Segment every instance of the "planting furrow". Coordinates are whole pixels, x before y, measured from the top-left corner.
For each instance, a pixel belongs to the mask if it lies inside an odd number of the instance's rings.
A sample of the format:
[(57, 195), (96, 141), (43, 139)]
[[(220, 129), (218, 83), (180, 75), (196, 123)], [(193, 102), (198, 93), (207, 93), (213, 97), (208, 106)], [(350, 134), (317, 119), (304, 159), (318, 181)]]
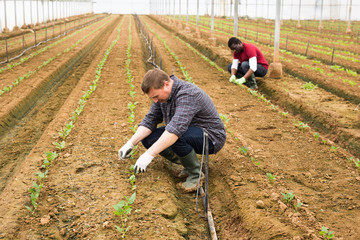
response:
[(60, 74), (58, 80), (48, 89), (43, 89), (44, 94), (38, 93), (37, 99), (35, 104), (25, 111), (26, 116), (20, 120), (13, 119), (11, 123), (14, 127), (10, 128), (1, 135), (0, 141), (1, 145), (0, 152), (0, 159), (1, 167), (0, 172), (1, 180), (0, 190), (2, 191), (15, 172), (17, 171), (18, 167), (26, 157), (43, 133), (47, 126), (53, 119), (62, 105), (90, 64), (92, 59), (98, 54), (96, 43), (106, 38), (107, 34), (100, 34), (94, 41), (91, 46), (84, 55), (77, 59), (76, 63), (72, 64), (72, 68)]
[[(225, 215), (230, 215), (239, 222), (244, 224), (249, 232), (249, 237), (261, 239), (265, 234), (267, 239), (297, 237), (319, 237), (318, 233), (323, 225), (338, 232), (338, 236), (352, 237), (342, 225), (350, 221), (356, 208), (348, 209), (349, 205), (345, 205), (341, 198), (337, 198), (342, 207), (338, 208), (331, 204), (333, 199), (325, 199), (321, 196), (330, 196), (340, 191), (347, 195), (351, 195), (351, 205), (356, 206), (360, 203), (356, 199), (358, 193), (346, 187), (349, 182), (356, 190), (359, 186), (356, 179), (357, 174), (353, 172), (354, 166), (348, 162), (345, 156), (334, 148), (324, 144), (315, 139), (311, 133), (307, 131), (304, 124), (297, 123), (297, 127), (281, 114), (274, 114), (273, 110), (266, 105), (250, 96), (227, 82), (227, 77), (220, 77), (218, 71), (197, 58), (195, 54), (169, 36), (165, 37), (164, 30), (151, 23), (151, 28), (164, 39), (179, 57), (194, 81), (210, 95), (221, 113), (226, 114), (229, 120), (227, 125), (238, 139), (245, 139), (243, 146), (239, 146), (239, 141), (229, 137), (225, 149), (212, 159), (211, 176), (214, 182), (225, 180), (234, 197), (238, 209), (226, 214), (222, 212), (220, 206), (212, 206), (213, 214), (217, 218), (223, 217), (222, 222), (215, 222), (224, 229), (235, 222), (226, 219)], [(221, 183), (212, 185), (212, 197), (210, 202), (221, 202)], [(346, 227), (359, 232), (357, 227), (349, 223)], [(338, 221), (339, 217), (345, 220), (340, 225)], [(287, 193), (295, 194), (291, 200)], [(245, 149), (253, 149), (252, 154)], [(220, 234), (227, 236), (225, 232), (220, 231)], [(222, 176), (221, 180), (215, 176)], [(210, 44), (205, 40), (201, 40), (205, 43)], [(281, 193), (285, 194), (287, 201)]]
[[(24, 204), (31, 206), (28, 193), (25, 203), (21, 196), (27, 191), (26, 184), (28, 189), (32, 185), (29, 178), (24, 176), (29, 176), (39, 171), (39, 167), (43, 165), (47, 166), (46, 161), (41, 160), (48, 157), (43, 154), (45, 152), (53, 152), (52, 142), (60, 135), (59, 129), (63, 134), (64, 122), (68, 122), (70, 117), (73, 124), (82, 110), (87, 102), (92, 92), (95, 91), (98, 80), (99, 82), (101, 71), (105, 62), (104, 57), (109, 55), (111, 51), (110, 48), (106, 51), (110, 44), (114, 45), (118, 39), (116, 39), (116, 29), (114, 29), (116, 23), (120, 23), (118, 17), (110, 26), (112, 28), (105, 28), (103, 33), (89, 56), (89, 59), (82, 59), (88, 63), (84, 67), (84, 71), (74, 89), (73, 87), (71, 93), (50, 124), (46, 129), (38, 142), (27, 157), (27, 160), (22, 163), (14, 178), (4, 190), (0, 207), (2, 209), (6, 208), (7, 203), (6, 198), (14, 198), (14, 195), (19, 195), (14, 199), (23, 203), (22, 207), (18, 206), (6, 213), (6, 221), (10, 222), (7, 224), (14, 228), (6, 228), (5, 223), (0, 225), (0, 232), (6, 236), (18, 236), (13, 238), (19, 238), (23, 233), (16, 231), (14, 226), (22, 225), (29, 223), (29, 226), (35, 226), (39, 222), (37, 218), (42, 216), (42, 212), (51, 210), (45, 207), (39, 210), (44, 205), (40, 204), (37, 212), (32, 217), (25, 221), (25, 218), (19, 219), (17, 215), (29, 215), (29, 212), (23, 212)], [(57, 178), (56, 173), (63, 175), (61, 172), (57, 172), (55, 168), (58, 164), (52, 164), (52, 168), (44, 170), (43, 175), (49, 170), (49, 176), (44, 176), (43, 181), (46, 182), (39, 197), (46, 195), (44, 203), (49, 203), (46, 199), (52, 198), (51, 188), (52, 184), (51, 180), (46, 180), (51, 177), (51, 174), (55, 174), (55, 181)], [(75, 132), (76, 126), (66, 140), (66, 146), (60, 146), (62, 154), (59, 156), (64, 159), (64, 151), (67, 151), (72, 145), (70, 136)], [(25, 232), (29, 231), (27, 235), (29, 237), (31, 235), (39, 237), (38, 232), (32, 232), (30, 227), (21, 229)], [(76, 125), (80, 127), (83, 120), (77, 119)], [(43, 176), (37, 173), (38, 178)], [(60, 161), (57, 158), (54, 163)], [(17, 188), (15, 193), (12, 189)], [(106, 52), (104, 56), (100, 53)], [(67, 130), (69, 123), (66, 123)], [(20, 220), (17, 222), (13, 220), (18, 219)], [(70, 112), (76, 109), (74, 113)], [(100, 68), (100, 73), (97, 72)]]
[[(144, 21), (146, 24), (150, 32), (151, 32), (162, 42), (166, 49), (176, 61), (179, 67), (182, 74), (186, 80), (197, 84), (198, 81), (191, 78), (186, 66), (189, 64), (183, 64), (181, 58), (190, 52), (182, 51), (185, 49), (179, 50), (179, 46), (173, 43), (172, 46), (168, 45), (167, 42), (171, 43), (173, 41), (169, 41), (169, 31), (165, 34), (162, 33), (163, 29), (161, 30), (154, 28), (146, 21)], [(233, 194), (227, 189), (223, 186), (218, 190), (229, 197), (226, 200), (226, 204), (219, 202), (217, 198), (210, 198), (210, 204), (211, 208), (220, 208), (224, 211), (232, 211), (229, 209), (233, 208), (237, 209), (239, 208), (234, 201), (229, 200), (234, 198)], [(198, 213), (190, 210), (192, 208), (194, 208), (195, 202), (194, 195), (185, 195), (181, 197), (190, 202), (190, 204), (184, 206), (182, 211), (188, 211), (188, 217), (192, 221), (196, 222), (199, 217)], [(232, 231), (228, 236), (229, 238), (242, 236), (241, 237), (248, 236), (246, 229), (240, 226), (235, 232)], [(219, 173), (210, 173), (209, 182), (210, 189), (214, 188), (214, 186), (224, 185), (220, 183), (222, 180), (214, 178)], [(196, 230), (199, 226), (195, 225), (195, 223), (190, 224), (188, 229), (189, 233), (189, 236), (196, 236), (200, 238), (198, 230)], [(216, 220), (216, 225), (220, 228), (224, 227), (223, 223), (227, 219)], [(221, 79), (224, 75), (217, 72), (213, 73), (213, 78)], [(201, 215), (203, 215), (202, 212), (201, 200), (198, 198), (199, 204), (199, 210)], [(181, 76), (181, 74), (176, 74), (177, 68), (174, 75)], [(215, 201), (218, 206), (214, 206), (213, 201)], [(220, 230), (220, 236), (224, 236)], [(169, 168), (170, 170), (174, 167), (170, 166)], [(171, 50), (176, 48), (175, 52)], [(212, 190), (209, 194), (212, 196)], [(227, 213), (222, 213), (221, 215), (226, 214)], [(199, 86), (200, 87), (204, 89), (203, 87)]]
[[(93, 21), (96, 21), (96, 18), (102, 18), (101, 14), (97, 15), (85, 16), (79, 16), (78, 18), (74, 18), (69, 21), (63, 21), (52, 23), (46, 26), (35, 27), (33, 32), (28, 31), (30, 30), (25, 30), (23, 34), (19, 34), (16, 36), (8, 39), (4, 36), (0, 42), (0, 57), (2, 58), (1, 63), (6, 63), (7, 60), (13, 60), (18, 58), (26, 52), (30, 51), (34, 51), (35, 45), (38, 46), (45, 43), (45, 44), (49, 41), (54, 40), (62, 36), (78, 29), (80, 25), (85, 24), (85, 25)], [(8, 56), (6, 56), (6, 42), (7, 44)]]
[[(40, 54), (69, 39), (71, 40), (71, 38), (84, 31), (88, 29), (92, 26), (97, 25), (104, 21), (103, 19), (98, 21), (101, 21), (99, 22), (95, 22), (90, 25), (86, 26), (63, 38), (50, 44), (47, 46), (28, 55), (21, 58), (20, 61), (16, 62), (9, 63), (5, 66), (0, 68), (0, 74), (4, 72), (5, 71), (13, 69), (18, 66), (22, 64), (36, 56)], [(66, 43), (63, 44), (66, 46)], [(0, 78), (0, 80), (4, 80), (2, 79)]]
[[(346, 41), (340, 38), (347, 35), (327, 34), (319, 34), (318, 29), (316, 32), (312, 32), (300, 29), (295, 28), (289, 28), (283, 25), (282, 24), (281, 29), (282, 41), (285, 46), (286, 42), (286, 39), (288, 39), (288, 43), (295, 42), (306, 46), (309, 39), (311, 39), (311, 44), (319, 45), (319, 48), (326, 49), (331, 53), (334, 45), (335, 44), (336, 49), (345, 54), (349, 54), (351, 56), (358, 56), (358, 49), (354, 49), (352, 46), (360, 42), (352, 41), (348, 37)], [(264, 36), (264, 39), (269, 40), (269, 36), (273, 33), (274, 22), (267, 24), (261, 24), (260, 22), (241, 20), (239, 23), (239, 32), (243, 35), (250, 32), (257, 33), (258, 37), (259, 37), (258, 33)], [(226, 28), (230, 33), (233, 28), (233, 21), (224, 19), (215, 19), (215, 27), (219, 29), (225, 30)], [(200, 21), (203, 21), (202, 25), (210, 25), (210, 19), (202, 17)], [(196, 18), (193, 17), (188, 20), (195, 23), (196, 23)]]
[[(294, 54), (298, 54), (304, 57), (309, 56), (309, 58), (314, 58), (320, 60), (329, 65), (331, 61), (332, 57), (332, 48), (325, 47), (318, 45), (311, 44), (311, 47), (309, 51), (307, 51), (308, 45), (307, 40), (304, 44), (304, 41), (293, 40), (288, 44), (294, 47), (287, 47), (287, 51), (291, 51)], [(258, 44), (267, 45), (273, 45), (273, 38), (271, 34), (264, 34), (256, 32), (256, 30), (250, 30), (246, 28), (245, 32), (241, 38), (249, 41), (253, 41)], [(350, 54), (349, 56), (345, 56), (338, 54), (338, 51), (335, 51), (334, 59), (334, 63), (350, 69), (354, 71), (359, 71), (359, 69), (353, 65), (359, 61), (358, 55)], [(213, 31), (217, 32), (216, 36), (221, 38), (221, 34), (218, 33), (227, 34), (230, 38), (233, 34), (230, 28), (228, 29), (220, 28), (218, 27)], [(200, 25), (201, 30), (210, 31), (210, 26), (206, 26)], [(286, 39), (280, 39), (284, 45), (286, 43)], [(195, 27), (196, 23), (190, 22), (191, 26)], [(317, 46), (322, 49), (313, 49)]]
[[(79, 64), (81, 60), (95, 45), (99, 39), (105, 32), (106, 28), (110, 28), (114, 21), (114, 18), (107, 23), (107, 27), (105, 28), (98, 29), (96, 33), (86, 39), (72, 51), (66, 51), (71, 48), (64, 49), (67, 53), (57, 58), (49, 65), (38, 71), (37, 70), (36, 78), (32, 78), (32, 82), (28, 81), (25, 81), (16, 88), (16, 91), (11, 91), (10, 93), (6, 94), (0, 98), (0, 102), (3, 107), (0, 111), (0, 133), (2, 133), (15, 124), (16, 120), (21, 119), (34, 105), (39, 97), (43, 95), (46, 91), (71, 70), (73, 66)], [(57, 53), (48, 53), (52, 55)], [(81, 40), (80, 38), (77, 42)]]
[(11, 84), (4, 86), (2, 90), (0, 90), (0, 97), (6, 93), (8, 93), (15, 87), (19, 85), (22, 81), (27, 79), (34, 75), (35, 74), (40, 70), (45, 67), (57, 58), (61, 56), (63, 54), (65, 54), (69, 52), (75, 48), (82, 42), (90, 36), (91, 36), (97, 31), (103, 27), (107, 24), (106, 20), (101, 26), (99, 26), (95, 29), (74, 43), (69, 47), (61, 51), (44, 61), (39, 65), (31, 70), (28, 71), (25, 75), (17, 77)]

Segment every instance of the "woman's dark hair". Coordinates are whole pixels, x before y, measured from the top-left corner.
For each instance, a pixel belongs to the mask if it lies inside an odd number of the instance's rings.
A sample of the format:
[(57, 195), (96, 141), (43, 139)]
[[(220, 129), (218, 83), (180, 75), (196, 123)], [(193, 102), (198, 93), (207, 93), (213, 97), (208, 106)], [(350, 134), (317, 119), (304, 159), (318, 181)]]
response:
[(228, 46), (230, 49), (232, 45), (235, 44), (242, 43), (239, 39), (235, 37), (231, 37), (228, 42)]

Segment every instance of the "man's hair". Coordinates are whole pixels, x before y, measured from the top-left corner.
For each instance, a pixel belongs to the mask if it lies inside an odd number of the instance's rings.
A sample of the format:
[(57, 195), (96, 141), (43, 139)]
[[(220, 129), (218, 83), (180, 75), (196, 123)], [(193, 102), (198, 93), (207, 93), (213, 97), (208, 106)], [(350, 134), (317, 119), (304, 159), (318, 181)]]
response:
[(241, 43), (241, 42), (238, 38), (234, 37), (231, 37), (228, 42), (228, 46), (230, 49), (232, 45), (235, 44)]
[(145, 75), (142, 82), (141, 87), (142, 91), (146, 94), (153, 88), (154, 89), (161, 89), (164, 85), (165, 81), (169, 81), (169, 76), (163, 71), (159, 69), (155, 68), (156, 69), (149, 70)]

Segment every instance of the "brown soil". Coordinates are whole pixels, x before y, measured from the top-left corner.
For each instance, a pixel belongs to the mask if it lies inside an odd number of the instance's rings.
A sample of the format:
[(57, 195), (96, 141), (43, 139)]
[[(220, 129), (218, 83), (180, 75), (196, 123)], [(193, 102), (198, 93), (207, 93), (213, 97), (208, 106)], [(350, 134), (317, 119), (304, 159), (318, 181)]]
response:
[[(321, 64), (324, 73), (321, 74), (315, 70), (306, 69), (301, 67), (302, 65), (317, 66), (313, 61), (306, 59), (300, 59), (291, 55), (287, 55), (283, 58), (288, 61), (282, 61), (284, 71), (295, 76), (293, 77), (289, 76), (279, 80), (266, 77), (266, 81), (259, 80), (260, 90), (269, 96), (279, 104), (296, 114), (300, 114), (303, 119), (310, 123), (329, 138), (334, 141), (349, 149), (353, 154), (360, 155), (360, 148), (358, 112), (357, 106), (360, 102), (360, 92), (357, 90), (360, 85), (352, 86), (343, 82), (337, 77), (349, 78), (358, 83), (358, 79), (348, 77), (346, 72), (335, 72), (327, 65)], [(224, 49), (227, 45), (228, 37), (223, 34), (215, 32), (215, 36), (220, 47), (214, 48), (209, 47), (212, 43), (204, 43), (202, 39), (195, 41), (193, 37), (182, 36), (202, 51), (225, 69), (232, 60), (232, 57), (229, 51)], [(306, 82), (310, 81), (319, 85), (324, 90), (309, 91), (301, 88)], [(266, 45), (258, 45), (269, 62), (271, 62), (273, 51)], [(202, 30), (204, 38), (210, 37), (210, 32)], [(328, 77), (330, 73), (334, 75), (334, 78)]]
[[(133, 193), (129, 181), (131, 160), (119, 161), (117, 151), (132, 135), (128, 121), (129, 112), (126, 106), (130, 101), (136, 101), (135, 115), (137, 124), (148, 111), (151, 101), (140, 90), (141, 79), (150, 66), (144, 62), (148, 56), (133, 16), (124, 16), (113, 20), (103, 30), (95, 35), (100, 38), (83, 59), (87, 63), (74, 68), (68, 74), (73, 77), (72, 91), (64, 96), (55, 94), (51, 96), (62, 102), (51, 118), (39, 117), (36, 121), (48, 120), (41, 134), (27, 151), (12, 176), (4, 185), (0, 200), (0, 238), (9, 239), (117, 239), (122, 237), (115, 227), (120, 225), (120, 218), (113, 214), (112, 206)], [(300, 120), (290, 114), (286, 118), (271, 109), (269, 105), (250, 95), (246, 89), (228, 82), (229, 74), (220, 72), (194, 53), (173, 35), (150, 18), (142, 16), (141, 21), (157, 33), (177, 56), (195, 83), (209, 94), (220, 113), (224, 114), (230, 119), (227, 124), (228, 136), (224, 149), (214, 156), (210, 156), (210, 170), (209, 189), (210, 205), (219, 239), (320, 239), (319, 231), (323, 225), (334, 231), (337, 239), (356, 239), (360, 232), (356, 219), (360, 213), (359, 174), (347, 157), (348, 153), (343, 149), (331, 151), (330, 146), (314, 139), (311, 131), (301, 131), (291, 122)], [(136, 175), (136, 199), (133, 205), (133, 210), (126, 223), (130, 226), (127, 239), (209, 239), (207, 223), (196, 214), (195, 195), (180, 193), (175, 186), (180, 180), (174, 178), (169, 170), (173, 167), (164, 158), (156, 157), (148, 168), (148, 172)], [(31, 203), (28, 191), (35, 179), (34, 174), (39, 171), (45, 151), (56, 151), (51, 142), (58, 140), (57, 133), (68, 120), (78, 101), (94, 79), (96, 69), (106, 50), (117, 35), (116, 27), (122, 22), (120, 37), (104, 66), (98, 86), (87, 102), (85, 107), (66, 141), (66, 148), (52, 165), (40, 195), (38, 210), (33, 216), (23, 207)], [(148, 30), (162, 58), (164, 70), (170, 74), (174, 67), (176, 76), (184, 79), (179, 67), (161, 42)], [(134, 100), (129, 95), (130, 87), (127, 81), (126, 65), (130, 18), (132, 40), (130, 69), (133, 76), (136, 93)], [(285, 205), (281, 195), (287, 191), (295, 193), (295, 199)], [(33, 116), (52, 107), (56, 103), (38, 104), (39, 110)], [(275, 182), (271, 184), (265, 173), (277, 174)], [(214, 53), (227, 52), (223, 47), (210, 47)], [(248, 155), (243, 156), (237, 148), (248, 146)], [(17, 161), (14, 157), (0, 152), (2, 158)], [(13, 90), (14, 94), (26, 91), (20, 85)], [(301, 201), (302, 205), (295, 214), (294, 204)], [(81, 45), (77, 50), (82, 51), (91, 45), (91, 41), (86, 45)], [(71, 61), (76, 55), (67, 55), (63, 61)], [(294, 78), (285, 74), (285, 81), (290, 82)], [(209, 41), (204, 38), (200, 41), (209, 46)], [(145, 149), (140, 146), (138, 157)], [(17, 147), (14, 152), (23, 150)], [(11, 127), (4, 132), (13, 131)], [(21, 125), (14, 123), (15, 128)]]
[[(315, 59), (319, 60), (330, 65), (332, 57), (333, 46), (335, 46), (335, 50), (333, 59), (333, 63), (355, 71), (360, 72), (360, 70), (357, 63), (360, 59), (358, 53), (353, 52), (354, 46), (360, 42), (348, 43), (349, 47), (343, 50), (331, 41), (326, 41), (326, 39), (321, 39), (321, 37), (317, 37), (312, 34), (307, 32), (304, 36), (289, 33), (286, 35), (282, 28), (281, 34), (280, 45), (281, 50), (286, 48), (286, 38), (288, 38), (287, 50), (297, 54), (303, 55)], [(257, 44), (272, 46), (274, 39), (274, 31), (271, 27), (257, 26), (257, 23), (253, 21), (247, 21), (243, 26), (239, 27), (239, 35), (243, 40), (250, 41), (256, 41)], [(229, 22), (224, 24), (222, 19), (217, 21), (216, 30), (222, 31), (222, 35), (224, 33), (232, 35), (233, 33), (232, 26)], [(201, 25), (201, 28), (205, 27), (210, 28), (208, 19), (205, 25)], [(309, 40), (309, 47), (306, 46)], [(329, 47), (327, 49), (323, 49), (323, 47)], [(354, 54), (349, 54), (347, 51), (348, 51)], [(347, 57), (351, 57), (352, 59), (347, 59)], [(194, 21), (191, 25), (195, 25)], [(330, 42), (330, 46), (326, 44)], [(358, 61), (351, 61), (353, 59)], [(322, 47), (318, 47), (317, 45), (322, 46)]]
[[(34, 26), (29, 29), (22, 29), (16, 32), (12, 32), (7, 34), (0, 34), (0, 62), (5, 61), (9, 58), (10, 59), (18, 55), (26, 49), (32, 47), (42, 41), (44, 42), (39, 46), (43, 46), (49, 43), (50, 39), (56, 37), (61, 34), (65, 34), (63, 33), (68, 30), (68, 34), (73, 32), (77, 28), (94, 20), (98, 18), (102, 18), (104, 14), (93, 15), (92, 13), (87, 15), (81, 15), (74, 17), (67, 21), (63, 20), (56, 21), (47, 23), (36, 27)], [(27, 50), (27, 54), (37, 50), (36, 48)], [(8, 56), (6, 54), (6, 48), (7, 46)]]

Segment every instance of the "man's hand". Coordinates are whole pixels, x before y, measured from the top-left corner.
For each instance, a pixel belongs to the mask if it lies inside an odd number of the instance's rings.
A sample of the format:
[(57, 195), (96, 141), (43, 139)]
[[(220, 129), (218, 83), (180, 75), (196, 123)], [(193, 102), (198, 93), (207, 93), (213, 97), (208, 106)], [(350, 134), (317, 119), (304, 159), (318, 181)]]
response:
[(236, 80), (236, 76), (234, 75), (232, 75), (229, 80), (229, 82), (235, 82)]
[(146, 151), (144, 154), (142, 154), (136, 162), (135, 166), (134, 167), (134, 173), (141, 172), (145, 172), (147, 168), (147, 167), (151, 162), (154, 157), (152, 156)]
[(241, 84), (245, 83), (246, 81), (247, 80), (243, 77), (239, 79), (237, 79), (236, 78), (235, 83), (240, 85)]
[(130, 153), (132, 149), (134, 146), (130, 141), (130, 139), (128, 142), (119, 149), (118, 154), (119, 158), (123, 160), (126, 158), (130, 157)]

